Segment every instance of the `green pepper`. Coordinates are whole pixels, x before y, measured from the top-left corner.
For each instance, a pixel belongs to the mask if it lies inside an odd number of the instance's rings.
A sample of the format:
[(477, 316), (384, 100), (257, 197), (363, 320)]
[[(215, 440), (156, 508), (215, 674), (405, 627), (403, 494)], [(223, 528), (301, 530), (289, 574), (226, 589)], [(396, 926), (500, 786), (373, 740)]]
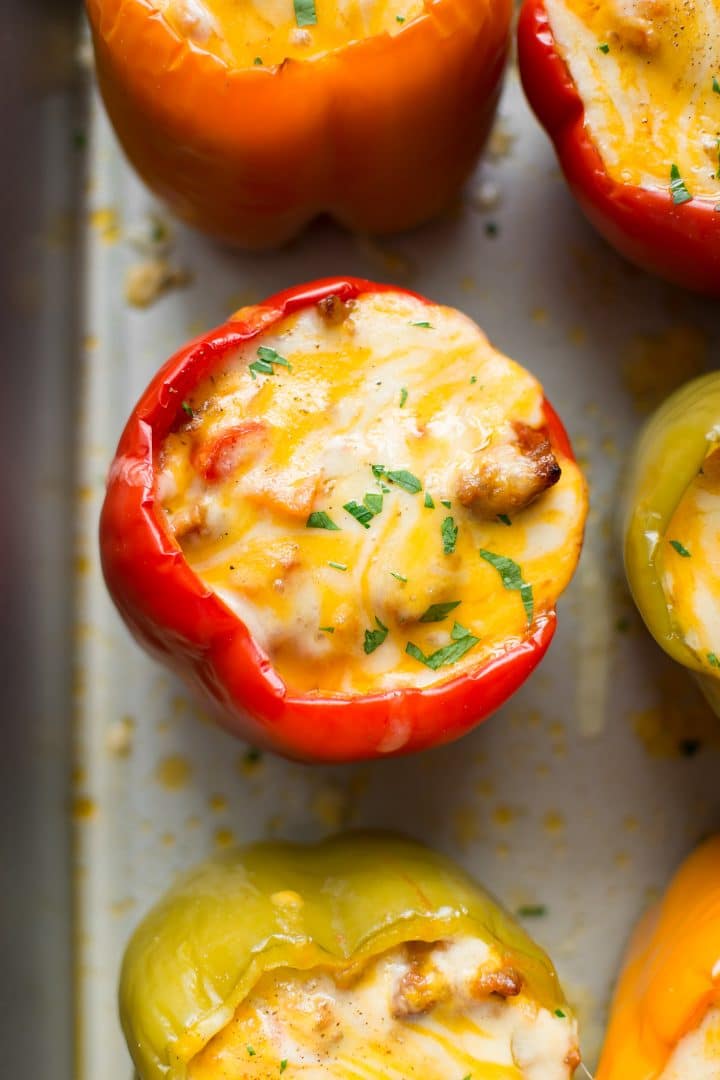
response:
[[(450, 861), (412, 841), (381, 833), (354, 833), (331, 838), (311, 848), (282, 843), (262, 843), (220, 856), (190, 873), (165, 896), (140, 925), (127, 948), (121, 978), (120, 1005), (123, 1028), (141, 1080), (179, 1080), (187, 1075), (188, 1064), (230, 1020), (262, 976), (277, 969), (340, 971), (407, 942), (437, 942), (464, 934), (481, 940), (522, 978), (523, 992), (553, 1017), (573, 1018), (551, 962), (496, 901)], [(569, 1068), (576, 1062), (573, 1048)]]
[[(697, 557), (686, 535), (675, 535), (673, 524), (692, 487), (704, 474), (704, 467), (720, 446), (720, 371), (692, 380), (669, 397), (651, 418), (640, 435), (629, 470), (624, 520), (624, 553), (626, 574), (634, 600), (651, 634), (668, 654), (695, 674), (711, 706), (720, 716), (720, 665), (713, 647), (700, 647), (697, 635), (689, 634), (678, 603), (680, 596), (669, 591), (667, 572), (672, 560), (677, 571), (696, 572), (692, 557)], [(720, 483), (716, 487), (720, 499)]]

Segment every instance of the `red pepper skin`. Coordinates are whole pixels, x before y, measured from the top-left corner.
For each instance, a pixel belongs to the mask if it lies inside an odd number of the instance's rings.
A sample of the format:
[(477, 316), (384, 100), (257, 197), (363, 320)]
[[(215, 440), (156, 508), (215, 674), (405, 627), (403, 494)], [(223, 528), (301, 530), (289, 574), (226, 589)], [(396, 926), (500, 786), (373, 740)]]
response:
[(720, 216), (711, 200), (696, 198), (682, 205), (675, 205), (669, 190), (669, 165), (667, 191), (647, 189), (613, 180), (608, 174), (599, 150), (585, 124), (584, 104), (571, 74), (557, 47), (543, 0), (524, 0), (518, 24), (518, 59), (523, 86), (531, 107), (552, 140), (561, 166), (571, 190), (589, 220), (616, 250), (641, 268), (686, 288), (716, 296), (720, 296)]
[[(365, 292), (408, 291), (355, 278), (326, 279), (279, 293), (262, 304), (239, 312), (227, 323), (190, 343), (164, 365), (138, 402), (121, 437), (111, 469), (99, 528), (103, 572), (110, 593), (134, 637), (152, 654), (174, 670), (211, 705), (220, 725), (238, 737), (296, 760), (322, 762), (348, 762), (417, 751), (457, 739), (493, 712), (523, 683), (546, 653), (557, 623), (554, 609), (538, 616), (525, 640), (495, 659), (437, 685), (352, 696), (291, 693), (254, 641), (245, 625), (192, 571), (156, 505), (154, 453), (181, 416), (182, 402), (227, 354), (293, 312), (333, 295), (347, 301)], [(567, 435), (552, 407), (545, 404), (549, 440), (563, 455), (573, 457)]]

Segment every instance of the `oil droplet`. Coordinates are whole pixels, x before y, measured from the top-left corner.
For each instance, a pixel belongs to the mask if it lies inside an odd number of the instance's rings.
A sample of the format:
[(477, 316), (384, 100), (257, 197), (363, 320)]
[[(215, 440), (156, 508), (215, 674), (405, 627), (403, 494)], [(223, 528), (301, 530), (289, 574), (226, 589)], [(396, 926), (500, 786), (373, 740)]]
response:
[(72, 808), (73, 817), (77, 820), (89, 821), (97, 815), (97, 808), (96, 804), (92, 798), (84, 796), (79, 796), (73, 801)]

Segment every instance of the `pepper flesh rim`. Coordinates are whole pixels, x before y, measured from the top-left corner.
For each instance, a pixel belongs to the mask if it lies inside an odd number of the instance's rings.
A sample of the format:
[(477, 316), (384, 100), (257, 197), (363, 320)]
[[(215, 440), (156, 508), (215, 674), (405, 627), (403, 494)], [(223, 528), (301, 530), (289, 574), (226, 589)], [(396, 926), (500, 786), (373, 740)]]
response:
[[(326, 279), (282, 291), (261, 304), (240, 310), (226, 323), (189, 343), (162, 367), (138, 402), (122, 435), (110, 473), (100, 524), (100, 541), (103, 570), (108, 588), (135, 637), (196, 687), (200, 686), (219, 712), (221, 726), (254, 742), (299, 760), (346, 761), (408, 753), (456, 739), (494, 712), (527, 678), (545, 654), (557, 626), (554, 606), (538, 614), (523, 640), (474, 667), (424, 688), (407, 687), (367, 694), (291, 693), (242, 621), (192, 572), (156, 504), (154, 446), (170, 431), (182, 408), (182, 401), (226, 353), (254, 339), (285, 317), (332, 295), (346, 301), (368, 293), (396, 292), (432, 305), (425, 297), (400, 287), (349, 277)], [(568, 435), (551, 405), (544, 401), (546, 427), (553, 447), (574, 462)], [(130, 531), (156, 566), (143, 566), (140, 583), (132, 579), (137, 569)], [(158, 620), (148, 588), (157, 583), (170, 600)], [(183, 616), (183, 606), (190, 596), (198, 614), (196, 621)], [(182, 640), (181, 657), (173, 649)], [(238, 708), (250, 715), (238, 717)]]

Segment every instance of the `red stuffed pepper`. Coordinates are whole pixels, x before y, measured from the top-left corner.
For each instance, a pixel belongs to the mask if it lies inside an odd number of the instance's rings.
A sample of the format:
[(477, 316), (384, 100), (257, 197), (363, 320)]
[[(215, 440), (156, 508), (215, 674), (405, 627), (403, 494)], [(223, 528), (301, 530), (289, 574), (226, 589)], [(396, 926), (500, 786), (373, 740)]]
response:
[(162, 368), (138, 403), (123, 433), (110, 474), (100, 529), (103, 566), (110, 592), (135, 637), (210, 699), (222, 726), (258, 745), (302, 760), (353, 760), (414, 751), (458, 738), (503, 703), (526, 678), (546, 651), (555, 627), (555, 604), (578, 562), (586, 510), (586, 488), (561, 425), (534, 377), (494, 349), (474, 323), (458, 312), (397, 288), (338, 278), (292, 289), (235, 314), (229, 322), (180, 351)]
[(567, 182), (589, 219), (618, 251), (643, 268), (685, 287), (720, 295), (720, 186), (720, 54), (716, 7), (710, 2), (689, 6), (682, 0), (525, 0), (520, 19), (518, 43), (521, 76), (529, 101), (553, 141)]

